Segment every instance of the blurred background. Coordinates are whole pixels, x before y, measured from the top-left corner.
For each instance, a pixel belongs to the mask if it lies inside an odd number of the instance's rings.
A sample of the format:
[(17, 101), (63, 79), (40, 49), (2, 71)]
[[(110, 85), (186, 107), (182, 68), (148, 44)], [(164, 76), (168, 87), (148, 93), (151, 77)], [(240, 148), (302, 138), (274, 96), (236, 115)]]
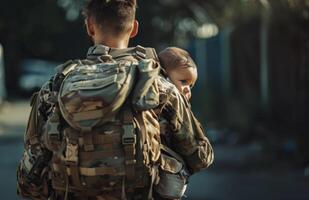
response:
[[(154, 47), (159, 51), (168, 46), (178, 46), (184, 48), (190, 52), (198, 66), (198, 81), (193, 90), (192, 108), (206, 129), (207, 135), (214, 146), (215, 154), (214, 164), (207, 170), (192, 176), (186, 194), (188, 200), (240, 200), (244, 199), (259, 200), (309, 200), (309, 194), (309, 111), (309, 0), (140, 0), (137, 15), (140, 25), (140, 32), (137, 38), (131, 41), (132, 46), (139, 44)], [(84, 57), (88, 48), (91, 44), (86, 34), (80, 10), (83, 4), (83, 0), (1, 0), (0, 7), (0, 171), (0, 193), (3, 200), (19, 199), (16, 195), (16, 179), (15, 172), (18, 161), (21, 157), (23, 146), (23, 135), (29, 113), (29, 99), (32, 92), (38, 90), (54, 71), (55, 66), (69, 59)]]

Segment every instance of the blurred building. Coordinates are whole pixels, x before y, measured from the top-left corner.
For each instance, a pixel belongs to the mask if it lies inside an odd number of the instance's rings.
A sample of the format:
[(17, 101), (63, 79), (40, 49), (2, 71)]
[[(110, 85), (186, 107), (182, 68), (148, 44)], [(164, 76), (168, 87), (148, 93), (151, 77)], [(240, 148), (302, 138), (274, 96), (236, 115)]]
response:
[(5, 80), (4, 63), (4, 59), (3, 48), (1, 44), (0, 45), (0, 105), (3, 102), (6, 97), (6, 93)]

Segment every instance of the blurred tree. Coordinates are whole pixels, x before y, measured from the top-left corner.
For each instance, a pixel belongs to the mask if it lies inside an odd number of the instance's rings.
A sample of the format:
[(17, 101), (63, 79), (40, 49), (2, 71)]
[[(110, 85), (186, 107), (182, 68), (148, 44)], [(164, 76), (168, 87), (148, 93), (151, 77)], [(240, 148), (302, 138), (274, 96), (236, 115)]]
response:
[(16, 94), (16, 88), (19, 75), (20, 74), (19, 67), (21, 60), (28, 58), (38, 58), (58, 61), (62, 61), (66, 59), (81, 56), (81, 50), (87, 46), (88, 41), (83, 32), (81, 20), (70, 21), (66, 19), (64, 10), (59, 7), (57, 1), (49, 0), (40, 1), (36, 0), (21, 1), (15, 0), (2, 0), (0, 10), (0, 43), (2, 43), (4, 47), (6, 68), (6, 82), (9, 96), (10, 95)]
[[(259, 53), (259, 28), (247, 29), (242, 26), (257, 27), (261, 25), (260, 21), (261, 11), (265, 9), (264, 2), (269, 3), (270, 20), (271, 32), (281, 32), (281, 30), (290, 30), (285, 33), (301, 31), (301, 38), (307, 38), (307, 29), (302, 27), (308, 22), (309, 15), (308, 0), (278, 0), (274, 1), (260, 0), (146, 0), (140, 0), (137, 14), (140, 24), (140, 33), (138, 37), (132, 41), (132, 45), (141, 44), (147, 46), (152, 46), (158, 48), (159, 50), (168, 45), (177, 45), (183, 47), (194, 38), (198, 36), (199, 30), (209, 24), (215, 23), (219, 28), (227, 26), (239, 27), (238, 32), (236, 27), (235, 32), (240, 40), (247, 37), (249, 43), (253, 36), (258, 37), (256, 45), (250, 45), (244, 42), (237, 42), (237, 48), (242, 49), (247, 53), (239, 53), (236, 59), (249, 61), (243, 62), (244, 67), (249, 66), (252, 59), (258, 58)], [(86, 0), (30, 0), (26, 1), (10, 0), (2, 0), (0, 10), (0, 41), (4, 46), (6, 54), (7, 75), (11, 76), (7, 80), (9, 92), (15, 88), (17, 79), (19, 61), (27, 57), (41, 58), (62, 61), (69, 58), (79, 57), (84, 54), (84, 50), (89, 42), (82, 28), (83, 22), (80, 16), (80, 9)], [(255, 35), (252, 31), (258, 31)], [(249, 55), (245, 59), (244, 55)], [(301, 60), (306, 60), (303, 56)]]

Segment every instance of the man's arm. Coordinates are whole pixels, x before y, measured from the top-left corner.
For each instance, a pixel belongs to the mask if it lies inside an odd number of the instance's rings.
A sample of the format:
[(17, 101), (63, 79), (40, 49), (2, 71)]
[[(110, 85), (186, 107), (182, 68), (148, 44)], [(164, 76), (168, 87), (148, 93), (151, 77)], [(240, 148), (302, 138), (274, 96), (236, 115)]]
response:
[(192, 112), (188, 102), (187, 102), (186, 98), (182, 96), (174, 86), (162, 78), (160, 82), (161, 82), (161, 92), (166, 94), (167, 100), (162, 112), (163, 115), (168, 119), (169, 123), (172, 132), (172, 137), (173, 149), (181, 155), (185, 160), (187, 165), (192, 173), (197, 172), (209, 166), (213, 162), (214, 156), (213, 150), (211, 145), (209, 141), (206, 137), (202, 128), (200, 124)]
[[(24, 139), (24, 153), (17, 170), (17, 193), (24, 198), (27, 198), (36, 200), (43, 199), (47, 199), (49, 194), (48, 189), (48, 176), (47, 172), (48, 164), (51, 158), (51, 152), (47, 149), (41, 141), (41, 137), (43, 126), (45, 120), (43, 115), (47, 105), (43, 101), (45, 93), (44, 86), (38, 95), (38, 93), (33, 95), (31, 102), (31, 106), (32, 106)], [(47, 84), (45, 88), (49, 86)]]

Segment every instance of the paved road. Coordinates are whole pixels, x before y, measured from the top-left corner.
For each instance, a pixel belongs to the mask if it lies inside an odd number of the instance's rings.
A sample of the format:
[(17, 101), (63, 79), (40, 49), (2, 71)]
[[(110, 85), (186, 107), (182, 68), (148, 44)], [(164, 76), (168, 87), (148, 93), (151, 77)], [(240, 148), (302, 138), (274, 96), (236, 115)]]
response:
[[(239, 168), (235, 167), (231, 169), (220, 166), (216, 167), (216, 164), (207, 171), (194, 175), (191, 179), (188, 188), (187, 195), (189, 200), (274, 200), (309, 200), (309, 181), (304, 179), (302, 175), (302, 171), (294, 168), (286, 167), (283, 169), (278, 166), (271, 167), (271, 168), (252, 169)], [(0, 139), (0, 153), (1, 157), (0, 162), (0, 174), (1, 180), (0, 182), (1, 200), (15, 200), (19, 199), (16, 195), (16, 189), (15, 172), (18, 160), (22, 153), (22, 143), (21, 138), (16, 139)]]
[[(187, 195), (189, 200), (309, 200), (309, 181), (303, 177), (302, 169), (295, 168), (290, 165), (274, 163), (263, 164), (263, 166), (255, 165), (247, 165), (249, 166), (240, 165), (243, 156), (243, 152), (249, 153), (249, 156), (254, 154), (250, 148), (244, 147), (231, 147), (220, 146), (215, 147), (216, 157), (216, 163), (208, 170), (197, 174), (192, 177), (188, 186)], [(20, 103), (16, 106), (10, 104), (10, 108), (5, 111), (6, 115), (0, 114), (0, 194), (0, 200), (15, 200), (19, 199), (16, 195), (16, 177), (15, 173), (17, 164), (22, 154), (22, 136), (29, 110), (27, 104)]]
[(309, 186), (307, 179), (307, 183), (302, 176), (302, 170), (282, 170), (278, 168), (258, 170), (246, 169), (215, 169), (215, 165), (211, 170), (203, 172), (192, 177), (192, 179), (187, 193), (190, 200), (265, 200), (309, 200)]
[(306, 179), (303, 174), (303, 169), (299, 167), (295, 167), (295, 164), (281, 161), (282, 162), (267, 160), (261, 160), (261, 155), (259, 159), (259, 148), (255, 145), (243, 145), (241, 146), (215, 146), (215, 162), (208, 170), (199, 173), (193, 176), (190, 182), (189, 187), (187, 192), (189, 200), (273, 200), (309, 200), (309, 179)]
[(15, 200), (19, 199), (16, 194), (16, 168), (18, 161), (22, 154), (22, 138), (17, 139), (17, 138), (11, 139), (13, 138), (5, 139), (1, 138), (0, 141), (0, 195), (0, 199), (3, 200)]

